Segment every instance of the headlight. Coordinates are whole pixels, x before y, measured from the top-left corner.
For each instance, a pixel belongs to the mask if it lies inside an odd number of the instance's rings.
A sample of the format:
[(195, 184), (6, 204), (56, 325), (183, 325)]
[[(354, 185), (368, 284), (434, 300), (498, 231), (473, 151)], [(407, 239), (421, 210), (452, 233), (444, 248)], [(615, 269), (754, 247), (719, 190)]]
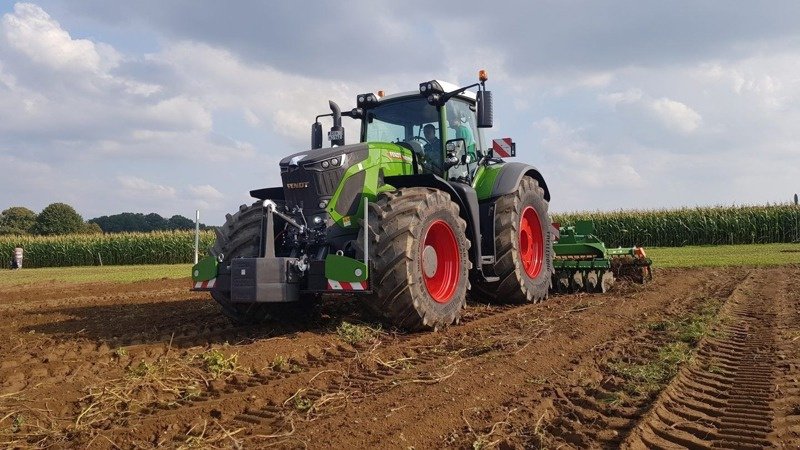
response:
[(323, 161), (305, 165), (304, 167), (308, 169), (315, 170), (325, 170), (342, 166), (345, 164), (347, 158), (346, 154), (341, 155), (324, 160)]

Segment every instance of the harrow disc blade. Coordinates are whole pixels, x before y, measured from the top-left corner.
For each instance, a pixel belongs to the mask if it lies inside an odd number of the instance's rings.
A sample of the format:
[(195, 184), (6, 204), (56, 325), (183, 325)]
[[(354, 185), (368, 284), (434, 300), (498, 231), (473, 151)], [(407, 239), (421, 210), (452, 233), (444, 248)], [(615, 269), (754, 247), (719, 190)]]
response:
[(603, 273), (601, 283), (601, 288), (603, 293), (607, 292), (613, 285), (615, 280), (613, 272), (608, 271)]
[(585, 287), (583, 274), (579, 271), (576, 271), (571, 277), (573, 291), (583, 291)]
[(558, 275), (557, 290), (560, 292), (569, 292), (570, 280), (569, 276), (567, 272), (559, 272)]
[(592, 270), (587, 273), (586, 278), (586, 290), (589, 292), (598, 292), (600, 282), (597, 271)]

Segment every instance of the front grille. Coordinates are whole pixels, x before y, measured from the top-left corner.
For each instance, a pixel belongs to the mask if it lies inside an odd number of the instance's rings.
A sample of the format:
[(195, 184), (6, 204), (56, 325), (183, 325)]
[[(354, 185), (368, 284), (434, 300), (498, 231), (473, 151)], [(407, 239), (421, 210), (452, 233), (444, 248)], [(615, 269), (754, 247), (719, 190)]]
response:
[[(318, 210), (318, 205), (321, 198), (325, 197), (329, 199), (335, 192), (342, 177), (345, 169), (341, 168), (325, 171), (319, 171), (309, 170), (297, 166), (289, 168), (281, 173), (287, 205), (291, 208), (295, 206), (299, 206), (303, 208), (306, 215)], [(307, 187), (299, 187), (306, 183), (308, 183)]]

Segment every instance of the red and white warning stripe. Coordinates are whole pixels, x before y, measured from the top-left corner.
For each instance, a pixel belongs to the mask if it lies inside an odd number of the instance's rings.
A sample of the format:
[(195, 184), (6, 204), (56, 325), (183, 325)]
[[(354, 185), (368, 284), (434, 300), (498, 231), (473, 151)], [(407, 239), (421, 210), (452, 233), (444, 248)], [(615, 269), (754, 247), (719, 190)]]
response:
[(194, 287), (196, 289), (208, 289), (213, 288), (215, 284), (216, 278), (210, 280), (202, 281), (195, 282)]
[(360, 282), (351, 282), (339, 281), (328, 279), (327, 284), (327, 289), (330, 290), (357, 291), (367, 290), (368, 284), (366, 281)]
[(492, 148), (494, 154), (500, 157), (510, 157), (515, 156), (515, 147), (513, 142), (511, 138), (494, 139)]

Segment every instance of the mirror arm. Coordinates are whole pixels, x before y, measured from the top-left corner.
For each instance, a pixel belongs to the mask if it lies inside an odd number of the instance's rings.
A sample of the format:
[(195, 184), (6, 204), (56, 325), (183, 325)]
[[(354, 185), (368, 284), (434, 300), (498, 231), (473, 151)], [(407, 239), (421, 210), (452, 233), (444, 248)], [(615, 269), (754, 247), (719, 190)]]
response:
[(481, 85), (483, 83), (477, 83), (464, 87), (458, 89), (444, 94), (440, 97), (439, 106), (444, 105), (448, 100), (457, 95), (462, 93), (468, 89)]

